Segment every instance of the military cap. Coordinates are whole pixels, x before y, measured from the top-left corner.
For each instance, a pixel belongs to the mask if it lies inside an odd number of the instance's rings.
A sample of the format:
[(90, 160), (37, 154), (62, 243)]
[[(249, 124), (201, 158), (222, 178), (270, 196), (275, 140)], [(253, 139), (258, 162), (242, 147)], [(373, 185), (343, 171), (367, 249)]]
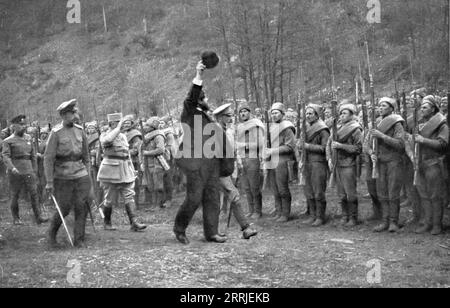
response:
[(339, 110), (341, 114), (344, 110), (349, 110), (353, 115), (357, 114), (356, 106), (353, 104), (344, 104), (342, 105), (341, 105)]
[(281, 113), (285, 114), (286, 110), (284, 104), (278, 102), (273, 104), (271, 110), (270, 110), (271, 112), (276, 110), (281, 112)]
[(396, 100), (392, 98), (386, 97), (384, 97), (380, 99), (379, 104), (386, 103), (390, 105), (395, 111), (396, 109)]
[(160, 124), (160, 120), (159, 117), (152, 117), (147, 120), (146, 124), (154, 128), (158, 128)]
[(217, 116), (224, 115), (233, 115), (233, 113), (230, 107), (232, 106), (232, 103), (227, 103), (229, 104), (225, 104), (217, 108), (213, 111), (213, 115)]
[(43, 134), (49, 134), (49, 128), (48, 127), (44, 127), (40, 129), (41, 136)]
[(133, 123), (135, 119), (134, 116), (135, 115), (126, 115), (124, 118), (124, 122), (129, 121)]
[(72, 99), (72, 100), (64, 102), (60, 105), (58, 106), (57, 111), (61, 114), (63, 114), (69, 112), (75, 112), (77, 111), (76, 106), (77, 101), (76, 99)]
[(243, 110), (249, 110), (247, 111), (251, 112), (251, 109), (249, 104), (247, 103), (249, 102), (244, 101), (246, 102), (243, 102), (239, 105), (238, 112), (241, 112)]
[(322, 114), (323, 110), (322, 106), (321, 106), (317, 104), (310, 104), (305, 108), (309, 109), (307, 108), (313, 109), (315, 113), (319, 116)]
[(441, 102), (439, 98), (435, 96), (431, 95), (430, 95), (423, 98), (422, 105), (425, 104), (429, 104), (434, 107), (440, 110), (441, 106)]
[(86, 127), (89, 128), (96, 128), (97, 124), (97, 122), (95, 121), (91, 122), (86, 123)]
[(25, 124), (25, 122), (26, 116), (24, 115), (19, 115), (15, 117), (11, 120), (11, 124)]
[(422, 88), (415, 90), (410, 93), (410, 96), (413, 97), (414, 97), (414, 94), (417, 94), (419, 97), (424, 98), (426, 95), (427, 97), (427, 92), (426, 88)]
[(122, 113), (115, 113), (113, 114), (108, 114), (107, 116), (108, 122), (120, 122), (122, 118)]

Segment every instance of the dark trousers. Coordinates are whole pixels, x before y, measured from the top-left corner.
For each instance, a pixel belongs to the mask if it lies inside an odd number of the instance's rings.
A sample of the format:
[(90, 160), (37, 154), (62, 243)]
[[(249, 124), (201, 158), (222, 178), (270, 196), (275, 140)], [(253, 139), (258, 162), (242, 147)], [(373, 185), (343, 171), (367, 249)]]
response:
[(414, 168), (412, 163), (410, 159), (406, 158), (404, 161), (404, 169), (402, 179), (403, 180), (408, 200), (413, 210), (414, 219), (417, 221), (421, 219), (423, 215), (421, 207), (421, 202), (419, 193), (416, 186), (414, 186)]
[(336, 180), (337, 190), (338, 196), (340, 200), (345, 200), (350, 203), (357, 202), (357, 173), (356, 166), (352, 166), (348, 167), (336, 167)]
[(185, 170), (187, 191), (185, 200), (179, 209), (175, 219), (174, 231), (178, 233), (185, 233), (188, 226), (197, 209), (201, 206), (203, 207), (203, 224), (205, 239), (209, 239), (213, 236), (218, 234), (218, 228), (220, 208), (220, 200), (219, 193), (220, 185), (219, 181), (220, 169), (220, 162), (216, 159), (204, 159), (200, 165), (198, 170), (193, 171)]
[[(65, 180), (55, 179), (54, 184), (55, 196), (63, 216), (65, 218), (73, 207), (75, 216), (74, 233), (74, 244), (78, 244), (84, 241), (85, 237), (85, 228), (87, 213), (86, 205), (88, 203), (91, 186), (89, 175), (82, 178), (73, 180)], [(56, 235), (62, 223), (62, 221), (58, 213), (55, 213), (50, 224), (49, 235), (51, 240), (56, 241)]]
[(378, 197), (381, 202), (387, 201), (391, 201), (400, 200), (400, 197), (402, 185), (402, 179), (404, 175), (402, 174), (403, 168), (401, 161), (391, 161), (389, 162), (379, 162), (379, 177), (377, 181), (377, 193)]
[(173, 191), (174, 187), (173, 182), (173, 178), (174, 170), (172, 165), (171, 164), (171, 168), (169, 171), (165, 171), (164, 174), (163, 180), (164, 184), (164, 201), (172, 201), (173, 197)]
[(21, 191), (25, 190), (25, 193), (29, 193), (32, 208), (37, 219), (40, 215), (40, 209), (38, 205), (37, 181), (35, 175), (16, 175), (12, 173), (9, 173), (9, 179), (11, 194), (11, 202), (10, 206), (13, 218), (15, 219), (19, 219), (19, 206), (18, 202)]
[(259, 159), (244, 159), (243, 162), (243, 166), (242, 175), (240, 179), (243, 188), (246, 194), (247, 199), (249, 208), (249, 213), (253, 213), (262, 214), (262, 207), (261, 176), (260, 163)]
[(304, 191), (306, 199), (312, 200), (316, 200), (318, 202), (322, 202), (326, 201), (325, 193), (327, 186), (328, 167), (326, 162), (310, 162), (305, 165), (305, 191)]
[(292, 198), (291, 193), (289, 187), (289, 180), (288, 161), (280, 162), (275, 169), (268, 170), (268, 179), (272, 186), (272, 190), (275, 200), (275, 206), (276, 214), (280, 216), (289, 217), (291, 210), (291, 204)]

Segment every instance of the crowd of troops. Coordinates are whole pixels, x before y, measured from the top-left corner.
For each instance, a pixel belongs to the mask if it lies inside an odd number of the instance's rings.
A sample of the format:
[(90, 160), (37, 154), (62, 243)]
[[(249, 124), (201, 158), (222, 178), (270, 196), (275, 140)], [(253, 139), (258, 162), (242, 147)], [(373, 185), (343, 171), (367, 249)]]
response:
[[(408, 110), (399, 110), (395, 98), (382, 97), (371, 110), (377, 119), (374, 125), (363, 125), (360, 105), (345, 101), (334, 105), (339, 113), (333, 115), (332, 106), (310, 103), (302, 110), (287, 109), (283, 103), (274, 103), (265, 115), (260, 108), (254, 110), (246, 101), (242, 102), (233, 110), (233, 104), (224, 104), (212, 110), (204, 93), (202, 76), (205, 66), (200, 62), (197, 66), (197, 73), (183, 106), (180, 124), (169, 117), (162, 120), (157, 117), (142, 119), (117, 113), (108, 115), (107, 123), (91, 122), (81, 124), (75, 100), (65, 102), (58, 107), (62, 122), (52, 128), (27, 127), (27, 119), (23, 114), (12, 119), (11, 126), (2, 131), (2, 183), (9, 188), (10, 207), (14, 225), (21, 225), (18, 202), (21, 191), (25, 191), (38, 225), (49, 221), (43, 214), (42, 206), (49, 197), (58, 209), (51, 219), (48, 235), (50, 245), (57, 246), (57, 232), (67, 215), (74, 209), (74, 246), (84, 246), (86, 219), (95, 203), (102, 214), (105, 230), (113, 231), (112, 214), (114, 208), (123, 205), (128, 216), (132, 232), (143, 231), (147, 226), (137, 217), (137, 210), (146, 203), (161, 208), (171, 207), (174, 188), (184, 187), (185, 199), (178, 209), (173, 230), (178, 241), (187, 245), (186, 230), (197, 209), (202, 206), (204, 234), (207, 241), (222, 243), (228, 238), (219, 232), (219, 219), (221, 207), (235, 217), (246, 240), (258, 234), (252, 224), (263, 217), (263, 190), (269, 188), (274, 199), (274, 210), (268, 214), (279, 224), (290, 221), (293, 198), (304, 198), (307, 207), (305, 223), (317, 228), (327, 223), (327, 208), (326, 191), (331, 185), (336, 191), (341, 212), (341, 224), (348, 228), (356, 227), (360, 221), (357, 187), (359, 177), (364, 174), (374, 214), (368, 220), (379, 221), (373, 232), (398, 232), (402, 225), (399, 218), (402, 199), (412, 207), (418, 234), (429, 232), (434, 235), (442, 234), (444, 210), (449, 203), (448, 158), (449, 131), (446, 118), (448, 102), (444, 98), (426, 94), (424, 89), (414, 91), (409, 99)], [(209, 124), (218, 129), (214, 137), (220, 140), (213, 156), (201, 150), (200, 157), (195, 153), (201, 145), (203, 150), (211, 134), (204, 130)], [(304, 185), (304, 196), (292, 196), (291, 184), (299, 181)], [(413, 111), (419, 115), (418, 130), (413, 130)], [(302, 130), (298, 124), (301, 117), (306, 123)], [(195, 140), (199, 127), (201, 140)], [(230, 147), (234, 155), (225, 155)], [(180, 152), (193, 154), (179, 157)], [(245, 193), (248, 211), (244, 205)]]

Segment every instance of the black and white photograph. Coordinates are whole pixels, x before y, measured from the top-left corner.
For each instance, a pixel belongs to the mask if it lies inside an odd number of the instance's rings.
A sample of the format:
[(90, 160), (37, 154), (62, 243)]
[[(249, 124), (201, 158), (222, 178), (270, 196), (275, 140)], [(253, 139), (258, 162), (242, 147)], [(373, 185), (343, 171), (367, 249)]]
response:
[(0, 0), (0, 288), (132, 288), (161, 289), (169, 293), (153, 292), (153, 298), (167, 299), (167, 304), (215, 306), (222, 305), (276, 305), (282, 296), (275, 291), (311, 288), (450, 288), (450, 158), (448, 104), (450, 96), (450, 0)]

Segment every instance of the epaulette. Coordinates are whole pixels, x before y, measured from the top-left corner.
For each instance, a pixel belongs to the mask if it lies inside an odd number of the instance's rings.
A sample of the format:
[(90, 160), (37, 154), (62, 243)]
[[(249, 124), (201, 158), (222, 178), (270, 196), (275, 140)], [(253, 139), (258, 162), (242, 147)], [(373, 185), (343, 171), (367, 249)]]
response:
[(83, 126), (82, 126), (78, 124), (74, 124), (74, 127), (78, 127), (76, 128), (83, 130)]
[(63, 128), (63, 124), (61, 123), (56, 125), (55, 125), (52, 130), (53, 132), (57, 132), (61, 130)]

